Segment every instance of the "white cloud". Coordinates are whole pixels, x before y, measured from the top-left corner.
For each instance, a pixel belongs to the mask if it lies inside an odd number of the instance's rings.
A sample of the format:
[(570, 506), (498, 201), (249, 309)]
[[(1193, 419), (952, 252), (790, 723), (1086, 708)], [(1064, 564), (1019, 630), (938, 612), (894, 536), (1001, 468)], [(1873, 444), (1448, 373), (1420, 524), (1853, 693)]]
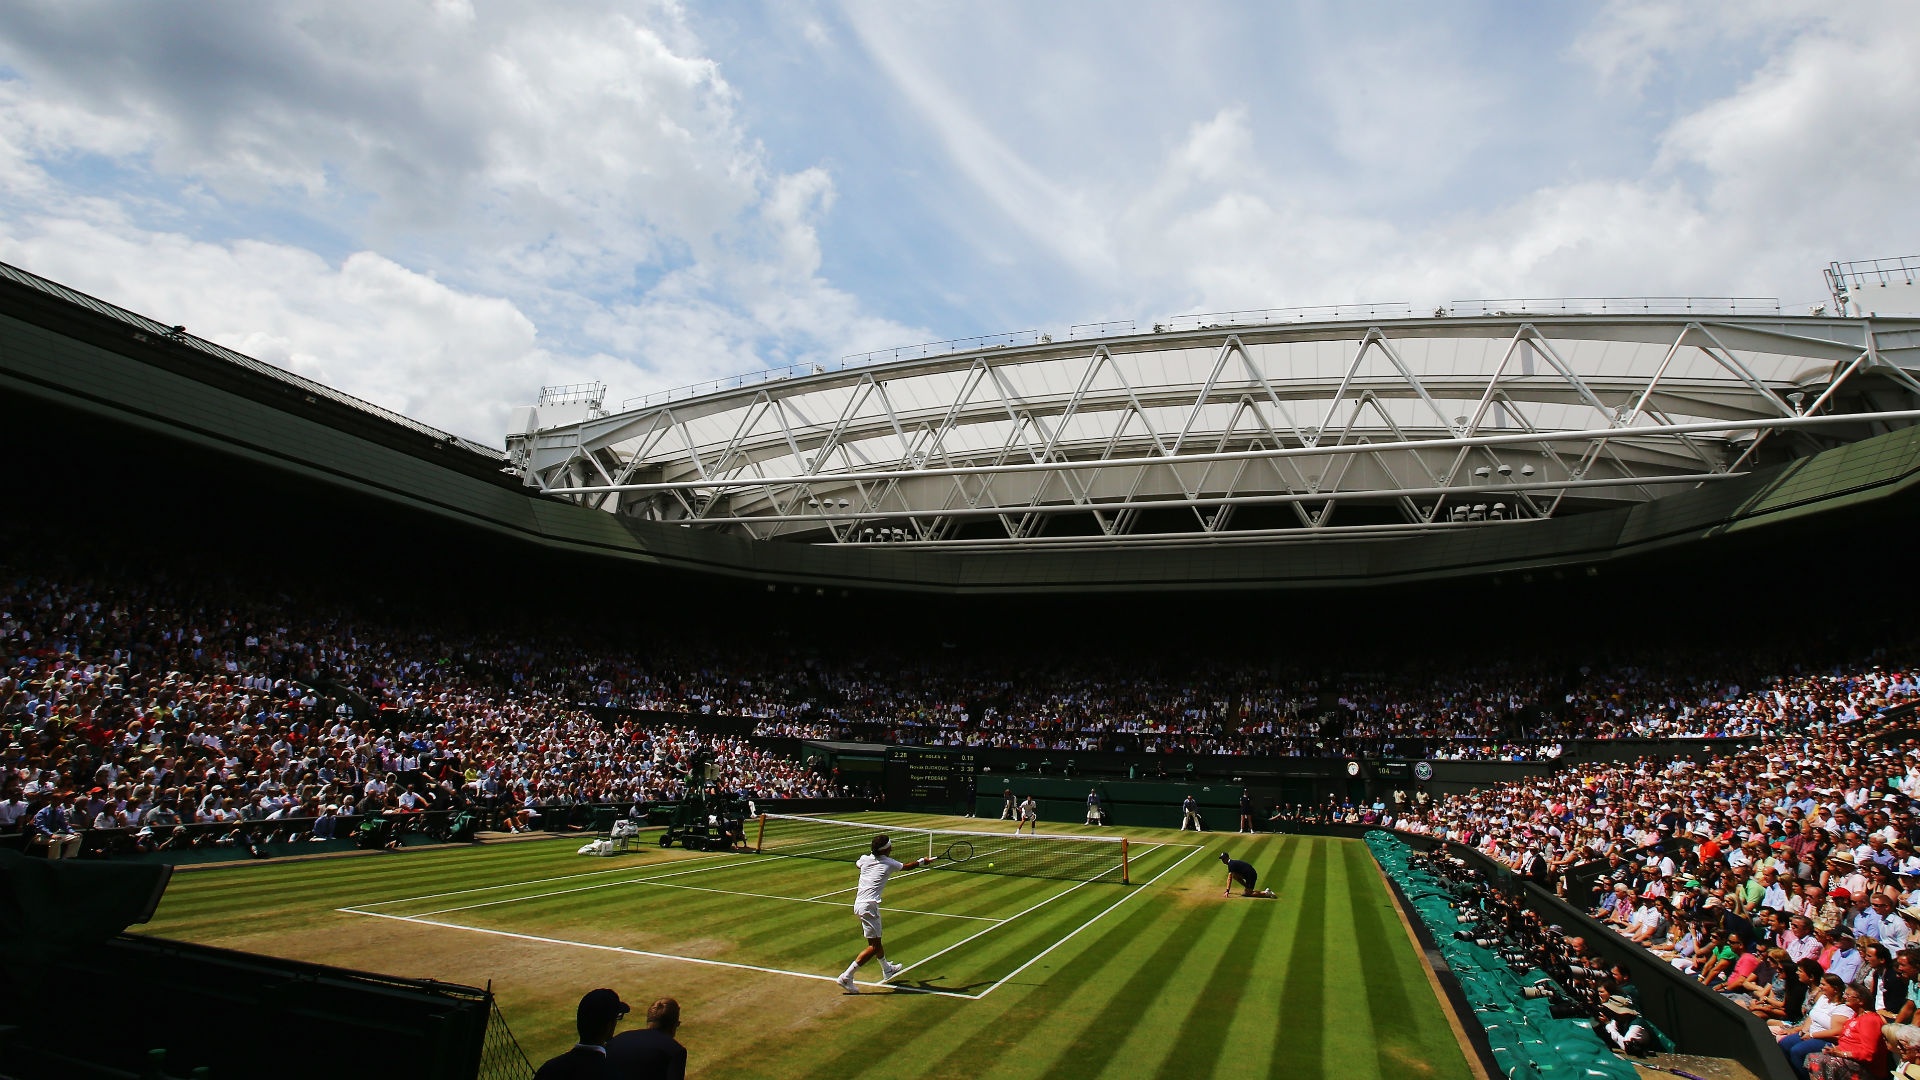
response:
[(1028, 235), (1081, 274), (1097, 277), (1109, 272), (1114, 264), (1103, 217), (1078, 191), (1065, 186), (1032, 163), (978, 115), (963, 92), (966, 86), (950, 83), (925, 57), (930, 41), (909, 41), (904, 27), (871, 8), (855, 9), (854, 26), (866, 47), (869, 58), (880, 66), (944, 144), (951, 164), (972, 181), (982, 194)]
[[(1920, 7), (1879, 2), (1838, 12), (1800, 0), (1769, 0), (1733, 7), (1638, 1), (1608, 5), (1572, 42), (1491, 41), (1444, 32), (1372, 30), (1360, 41), (1346, 24), (1311, 27), (1305, 79), (1279, 100), (1253, 80), (1238, 87), (1250, 100), (1189, 95), (1181, 72), (1161, 76), (1166, 99), (1189, 110), (1183, 135), (1154, 148), (1151, 133), (1045, 169), (1034, 163), (1058, 119), (1026, 125), (1005, 108), (991, 114), (940, 71), (952, 26), (866, 9), (856, 23), (868, 48), (982, 199), (1109, 309), (1148, 318), (1168, 311), (1403, 299), (1424, 306), (1455, 298), (1622, 295), (1778, 295), (1789, 304), (1816, 294), (1826, 260), (1909, 248), (1920, 217), (1910, 196), (1920, 171), (1904, 133), (1920, 129), (1920, 69), (1911, 62), (1911, 42), (1920, 39)], [(1149, 22), (1131, 42), (1101, 37), (1111, 71), (1144, 74), (1167, 27)], [(1011, 44), (980, 77), (990, 81), (1044, 62), (1043, 48), (1002, 32)], [(1640, 144), (1589, 154), (1570, 125), (1593, 125), (1593, 138), (1634, 130)], [(1274, 109), (1324, 119), (1322, 127), (1274, 137)], [(1635, 97), (1657, 84), (1668, 97), (1651, 115)], [(1494, 75), (1531, 60), (1530, 78)], [(1048, 113), (1071, 112), (1071, 103), (1052, 100)], [(1595, 173), (1591, 161), (1627, 167)]]
[(1798, 36), (1734, 94), (1678, 121), (1667, 134), (1662, 150), (1670, 160), (1698, 166), (1710, 177), (1708, 197), (1717, 213), (1771, 239), (1803, 244), (1850, 232), (1862, 238), (1850, 243), (1904, 236), (1903, 250), (1910, 248), (1920, 217), (1911, 194), (1920, 186), (1920, 155), (1913, 152), (1912, 132), (1920, 131), (1920, 66), (1915, 63), (1914, 43), (1920, 40), (1920, 9), (1908, 4), (1898, 9), (1854, 11)]
[(176, 234), (116, 230), (67, 219), (9, 225), (0, 232), (0, 251), (10, 260), (154, 318), (185, 325), (192, 333), (375, 403), (482, 441), (498, 444), (504, 410), (543, 383), (582, 381), (604, 374), (604, 366), (552, 355), (540, 346), (534, 324), (508, 300), (456, 290), (371, 252), (355, 253), (336, 266), (300, 248), (249, 241), (226, 246), (198, 242)]
[(1817, 297), (1825, 261), (1914, 250), (1920, 86), (1909, 43), (1920, 38), (1920, 7), (1872, 1), (1833, 12), (1799, 0), (1720, 5), (1624, 0), (1576, 27), (1565, 13), (1515, 21), (1497, 6), (1359, 20), (1333, 8), (1161, 11), (1142, 4), (1120, 19), (1081, 19), (1073, 6), (684, 10), (673, 4), (410, 5), (248, 4), (181, 6), (23, 0), (0, 8), (1, 257), (329, 380), (378, 402), (492, 441), (508, 408), (545, 383), (605, 378), (619, 398), (682, 382), (972, 332), (1191, 311), (1381, 300), (1427, 304), (1475, 296), (1777, 293), (1790, 302)]
[[(738, 119), (734, 92), (673, 5), (534, 5), (477, 12), (468, 4), (346, 6), (318, 3), (157, 8), (99, 3), (19, 4), (0, 12), (0, 59), (19, 76), (0, 83), (0, 181), (16, 222), (5, 257), (137, 309), (152, 303), (205, 335), (426, 420), (495, 442), (507, 409), (549, 382), (604, 377), (618, 394), (802, 358), (822, 358), (874, 339), (911, 340), (924, 333), (868, 316), (852, 296), (822, 280), (817, 221), (833, 205), (833, 179), (819, 167), (780, 174)], [(242, 240), (262, 222), (278, 222), (277, 235)], [(601, 354), (625, 346), (630, 364)], [(120, 174), (102, 183), (100, 163)]]

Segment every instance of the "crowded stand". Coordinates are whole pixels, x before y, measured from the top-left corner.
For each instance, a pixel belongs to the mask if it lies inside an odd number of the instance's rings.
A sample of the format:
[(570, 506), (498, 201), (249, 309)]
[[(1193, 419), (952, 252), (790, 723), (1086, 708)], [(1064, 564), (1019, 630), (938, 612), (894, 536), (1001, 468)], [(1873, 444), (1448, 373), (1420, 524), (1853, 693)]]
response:
[[(772, 636), (755, 643), (583, 641), (565, 632), (538, 627), (517, 636), (284, 594), (214, 576), (129, 575), (137, 582), (11, 569), (0, 597), (0, 724), (8, 738), (0, 826), (68, 838), (86, 830), (119, 831), (133, 848), (159, 847), (185, 836), (238, 844), (258, 835), (330, 837), (365, 816), (476, 808), (507, 828), (529, 827), (560, 807), (669, 801), (683, 794), (693, 754), (711, 750), (719, 786), (752, 798), (836, 796), (845, 789), (753, 739), (701, 731), (702, 718), (751, 718), (756, 736), (1014, 748), (1216, 754), (1552, 759), (1567, 739), (1820, 735), (1915, 694), (1911, 673), (1762, 678), (1773, 658), (1704, 655), (1684, 664), (1634, 655), (1603, 666), (1547, 662), (1468, 669), (1439, 658), (1380, 671), (1313, 673), (1304, 659), (1286, 667), (1217, 656), (1033, 658), (945, 647), (916, 659), (882, 643), (846, 656)], [(1473, 803), (1431, 808), (1409, 827), (1473, 836), (1504, 857), (1524, 835), (1498, 832), (1519, 810), (1493, 794)], [(1590, 817), (1547, 859), (1567, 865), (1618, 821)], [(1520, 805), (1544, 812), (1554, 804), (1523, 790)]]
[(1742, 678), (1722, 679), (1631, 662), (1600, 670), (1584, 665), (1569, 677), (1546, 665), (1528, 671), (1515, 665), (1464, 671), (1449, 663), (1397, 667), (1391, 676), (1381, 673), (1321, 675), (1300, 668), (1266, 669), (1208, 659), (1178, 666), (1130, 657), (1064, 666), (1009, 665), (964, 679), (908, 661), (872, 665), (896, 673), (891, 681), (836, 675), (820, 678), (816, 700), (801, 702), (790, 688), (771, 687), (733, 702), (743, 715), (765, 717), (757, 731), (817, 738), (866, 738), (898, 744), (1048, 750), (1096, 750), (1303, 757), (1360, 755), (1441, 759), (1552, 760), (1568, 739), (1741, 737), (1776, 729), (1779, 718), (1767, 703), (1741, 690), (1762, 677), (1751, 661), (1728, 663), (1718, 669), (1745, 668)]
[[(409, 815), (470, 810), (516, 831), (589, 804), (641, 804), (677, 800), (685, 791), (694, 755), (705, 751), (711, 783), (749, 798), (816, 798), (841, 793), (827, 779), (740, 736), (706, 734), (690, 724), (624, 715), (607, 720), (579, 706), (567, 678), (581, 662), (574, 656), (544, 657), (519, 646), (475, 640), (450, 643), (416, 631), (383, 633), (279, 601), (214, 603), (195, 598), (225, 590), (57, 580), (14, 571), (0, 594), (0, 640), (8, 658), (0, 683), (0, 726), (6, 738), (0, 797), (0, 831), (24, 831), (53, 857), (74, 855), (88, 831), (110, 836), (126, 850), (164, 849), (182, 843), (249, 846), (273, 840), (345, 838), (357, 822), (378, 816), (406, 829)], [(362, 715), (315, 688), (323, 678), (372, 707)]]
[(1573, 767), (1558, 773), (1386, 811), (1382, 825), (1463, 843), (1590, 910), (1620, 941), (1645, 950), (1770, 1023), (1797, 1075), (1885, 1076), (1890, 1057), (1920, 1049), (1920, 1034), (1910, 1027), (1920, 995), (1920, 736), (1911, 717), (1920, 694), (1920, 668), (1882, 665), (1853, 672), (1800, 676), (1769, 689), (1776, 731), (1757, 745), (1701, 762), (1643, 759), (1632, 763)]

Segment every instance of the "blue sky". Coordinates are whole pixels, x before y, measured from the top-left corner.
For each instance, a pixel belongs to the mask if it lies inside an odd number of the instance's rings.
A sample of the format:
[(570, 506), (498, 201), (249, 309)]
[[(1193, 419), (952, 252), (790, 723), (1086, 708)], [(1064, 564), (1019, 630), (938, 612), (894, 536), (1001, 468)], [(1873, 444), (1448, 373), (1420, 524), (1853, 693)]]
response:
[(1919, 4), (1741, 3), (1168, 4), (630, 3), (131, 3), (21, 0), (0, 7), (0, 257), (462, 434), (497, 443), (507, 410), (550, 383), (605, 380), (612, 401), (701, 379), (934, 339), (1191, 312), (1349, 302), (1628, 295), (1774, 296), (1795, 307), (1821, 302), (1826, 261), (1913, 254), (1919, 217)]

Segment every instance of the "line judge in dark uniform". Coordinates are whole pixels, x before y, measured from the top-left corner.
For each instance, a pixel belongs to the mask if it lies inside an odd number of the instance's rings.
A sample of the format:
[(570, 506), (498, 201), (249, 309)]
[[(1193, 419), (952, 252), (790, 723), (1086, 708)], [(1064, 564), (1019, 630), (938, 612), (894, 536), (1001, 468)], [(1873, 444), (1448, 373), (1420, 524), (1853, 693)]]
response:
[(647, 1027), (619, 1034), (607, 1046), (608, 1059), (612, 1069), (611, 1075), (622, 1080), (684, 1080), (688, 1053), (675, 1037), (680, 1021), (680, 1008), (676, 1000), (670, 997), (657, 1000), (647, 1009)]
[(602, 988), (591, 991), (582, 998), (576, 1010), (576, 1025), (579, 1041), (566, 1052), (545, 1062), (535, 1074), (535, 1080), (613, 1080), (618, 1076), (609, 1063), (606, 1044), (612, 1039), (615, 1026), (630, 1010), (614, 990)]

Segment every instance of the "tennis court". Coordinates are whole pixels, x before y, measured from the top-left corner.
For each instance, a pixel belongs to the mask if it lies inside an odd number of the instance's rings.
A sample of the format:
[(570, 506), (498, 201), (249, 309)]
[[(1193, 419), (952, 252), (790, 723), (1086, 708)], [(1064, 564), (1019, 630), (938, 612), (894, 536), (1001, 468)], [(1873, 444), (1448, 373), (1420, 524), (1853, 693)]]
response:
[[(664, 859), (614, 869), (431, 893), (342, 907), (344, 913), (573, 947), (829, 982), (860, 943), (850, 908), (854, 886), (853, 859), (866, 849), (868, 837), (888, 823), (868, 823), (855, 845), (813, 830), (798, 836), (781, 854), (690, 854)], [(973, 849), (962, 865), (946, 862), (896, 873), (884, 911), (889, 952), (908, 969), (889, 986), (910, 992), (981, 999), (1097, 920), (1114, 912), (1147, 885), (1202, 850), (1192, 843), (1134, 844), (1128, 855), (1131, 885), (1120, 882), (1118, 837), (1107, 867), (1076, 851), (1051, 855), (1046, 849), (1073, 841), (963, 831), (917, 835), (897, 832), (896, 855), (909, 860), (957, 842)], [(628, 910), (558, 936), (556, 931), (583, 902)], [(877, 963), (861, 972), (879, 979)]]
[[(516, 1037), (537, 1061), (570, 1044), (573, 1002), (592, 986), (615, 986), (630, 1002), (675, 995), (688, 1018), (682, 1033), (698, 1076), (1077, 1077), (1467, 1077), (1468, 1067), (1368, 852), (1353, 840), (1129, 829), (1129, 883), (1009, 875), (997, 849), (977, 840), (969, 870), (946, 865), (895, 875), (884, 904), (888, 955), (909, 967), (894, 985), (880, 985), (877, 963), (861, 969), (863, 994), (847, 997), (831, 982), (862, 944), (850, 907), (855, 878), (852, 862), (790, 856), (663, 851), (651, 842), (612, 859), (578, 857), (578, 838), (205, 870), (177, 875), (148, 933), (411, 976), (491, 984)], [(1223, 899), (1220, 850), (1255, 863), (1280, 900)], [(1007, 824), (904, 814), (863, 814), (858, 823), (879, 832), (913, 825), (992, 830)]]

